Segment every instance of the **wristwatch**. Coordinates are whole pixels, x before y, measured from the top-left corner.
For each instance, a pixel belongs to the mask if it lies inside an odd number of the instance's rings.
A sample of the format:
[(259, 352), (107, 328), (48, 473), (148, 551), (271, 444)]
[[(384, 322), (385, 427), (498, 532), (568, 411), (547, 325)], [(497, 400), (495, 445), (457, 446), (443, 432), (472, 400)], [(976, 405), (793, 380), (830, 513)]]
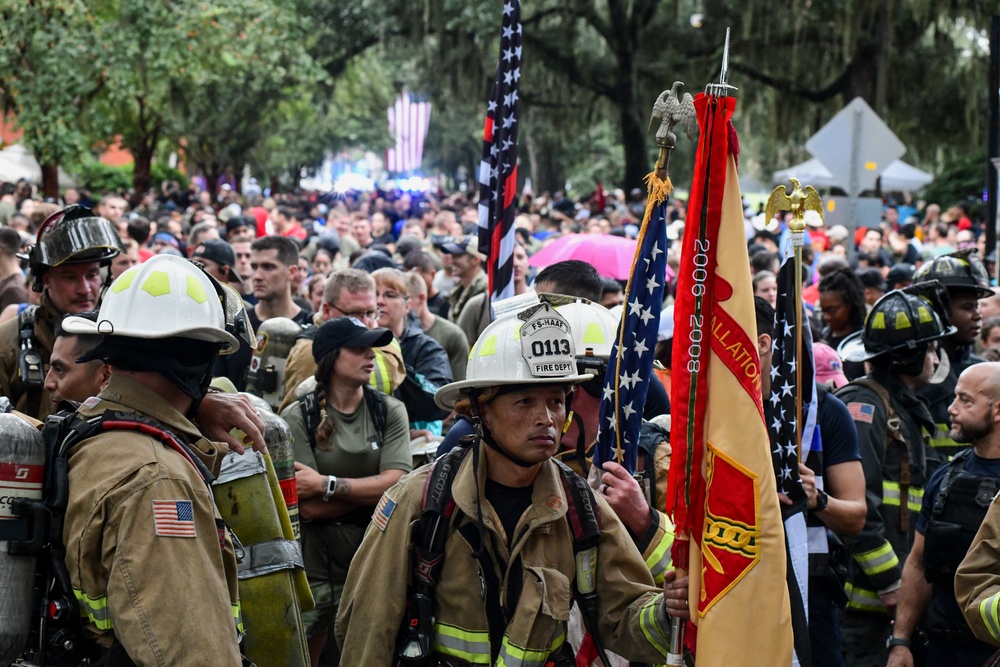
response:
[(815, 514), (823, 511), (827, 508), (829, 500), (829, 496), (821, 489), (817, 489), (816, 505), (812, 510)]
[(329, 475), (327, 479), (327, 484), (326, 489), (323, 495), (323, 500), (328, 501), (334, 494), (336, 489), (337, 483), (337, 476)]
[(888, 637), (886, 645), (889, 650), (896, 646), (903, 646), (907, 648), (911, 648), (911, 639), (899, 637), (891, 636)]

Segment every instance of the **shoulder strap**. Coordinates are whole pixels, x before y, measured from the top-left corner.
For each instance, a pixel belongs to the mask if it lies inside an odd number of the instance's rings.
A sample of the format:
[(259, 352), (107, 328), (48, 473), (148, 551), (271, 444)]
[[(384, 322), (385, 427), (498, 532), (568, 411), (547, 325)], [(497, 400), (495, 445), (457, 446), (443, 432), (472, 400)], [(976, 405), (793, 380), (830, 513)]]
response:
[(421, 505), (422, 511), (412, 534), (411, 548), (413, 567), (404, 615), (397, 634), (396, 647), (397, 664), (425, 664), (431, 657), (430, 639), (432, 632), (434, 591), (437, 585), (443, 565), (445, 546), (448, 535), (447, 527), (454, 513), (455, 505), (451, 490), (453, 482), (462, 461), (470, 447), (459, 447), (452, 450), (433, 463), (425, 485)]
[(379, 446), (383, 446), (385, 430), (387, 420), (387, 407), (385, 399), (382, 393), (367, 384), (363, 386), (365, 401), (376, 431)]
[(599, 631), (599, 602), (596, 589), (597, 577), (597, 552), (600, 539), (600, 518), (597, 502), (593, 492), (586, 480), (560, 461), (553, 459), (559, 468), (561, 479), (569, 503), (567, 517), (573, 536), (573, 545), (576, 567), (573, 595), (580, 608), (585, 628), (591, 636), (599, 657), (604, 665), (610, 665)]
[(317, 444), (316, 441), (316, 431), (321, 420), (319, 413), (318, 406), (313, 392), (308, 392), (300, 398), (300, 408), (309, 442), (310, 449), (315, 452)]

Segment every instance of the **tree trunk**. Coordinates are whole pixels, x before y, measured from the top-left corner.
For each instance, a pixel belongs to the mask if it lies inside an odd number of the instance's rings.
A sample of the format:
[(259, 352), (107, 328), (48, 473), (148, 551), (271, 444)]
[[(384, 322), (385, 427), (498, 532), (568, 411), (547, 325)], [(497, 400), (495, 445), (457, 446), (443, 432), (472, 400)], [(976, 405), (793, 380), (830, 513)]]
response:
[(618, 94), (615, 101), (619, 108), (620, 116), (622, 145), (624, 152), (624, 191), (628, 192), (634, 187), (644, 188), (644, 178), (651, 169), (652, 165), (648, 163), (645, 129), (637, 109), (637, 102), (634, 88), (630, 77), (617, 86)]
[(42, 184), (41, 182), (42, 193), (45, 198), (51, 198), (58, 201), (60, 196), (58, 180), (58, 162), (49, 162), (41, 164)]
[(151, 144), (142, 141), (139, 146), (132, 148), (134, 161), (134, 165), (133, 188), (136, 194), (137, 199), (141, 199), (142, 195), (147, 192), (152, 183), (151, 164), (153, 158), (155, 142)]

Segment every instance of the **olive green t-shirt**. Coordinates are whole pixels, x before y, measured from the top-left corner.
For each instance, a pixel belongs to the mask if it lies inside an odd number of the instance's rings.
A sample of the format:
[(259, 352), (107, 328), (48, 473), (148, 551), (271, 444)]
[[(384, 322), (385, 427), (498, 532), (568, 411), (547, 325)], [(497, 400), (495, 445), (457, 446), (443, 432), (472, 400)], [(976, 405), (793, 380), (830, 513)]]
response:
[(292, 435), (295, 460), (315, 469), (321, 474), (349, 478), (359, 478), (372, 476), (389, 469), (408, 471), (412, 470), (412, 458), (410, 446), (408, 419), (405, 407), (395, 398), (384, 396), (387, 412), (383, 442), (378, 442), (376, 429), (364, 399), (353, 414), (345, 414), (328, 405), (326, 409), (328, 417), (333, 423), (334, 431), (324, 446), (318, 443), (315, 452), (311, 449), (299, 400), (292, 403), (281, 414), (288, 424)]

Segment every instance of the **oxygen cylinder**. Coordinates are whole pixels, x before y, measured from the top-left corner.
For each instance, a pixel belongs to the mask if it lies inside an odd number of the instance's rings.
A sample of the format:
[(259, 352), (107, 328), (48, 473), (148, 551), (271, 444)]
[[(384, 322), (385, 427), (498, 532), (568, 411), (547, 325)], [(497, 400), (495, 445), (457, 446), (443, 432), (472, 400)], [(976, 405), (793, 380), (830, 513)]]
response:
[(272, 411), (276, 411), (282, 402), (284, 391), (284, 377), (285, 365), (288, 354), (303, 329), (300, 325), (288, 318), (279, 317), (265, 320), (257, 330), (257, 350), (253, 353), (247, 378), (247, 391), (266, 400)]
[(293, 450), (290, 429), (285, 421), (273, 413), (262, 398), (249, 394), (245, 394), (258, 410), (260, 417), (265, 423), (265, 443), (275, 470), (276, 476), (287, 511), (292, 533), (291, 539), (300, 540), (300, 530), (298, 510), (298, 499), (295, 475)]
[[(219, 477), (214, 484), (214, 492), (221, 515), (238, 539), (237, 551), (242, 551), (242, 559), (238, 567), (239, 589), (242, 615), (245, 627), (244, 650), (247, 658), (257, 665), (287, 665), (291, 667), (308, 667), (309, 657), (296, 582), (297, 576), (305, 577), (299, 543), (287, 538), (282, 524), (288, 522), (283, 502), (275, 500), (279, 492), (272, 489), (278, 484), (268, 456), (249, 449), (244, 454), (228, 453), (223, 460)], [(307, 607), (312, 608), (312, 599), (306, 585)]]
[(24, 540), (29, 538), (26, 518), (18, 518), (10, 509), (14, 498), (38, 499), (42, 497), (45, 467), (45, 447), (41, 432), (13, 414), (0, 414), (0, 665), (10, 664), (22, 654), (28, 641), (32, 622), (36, 559), (32, 557), (9, 555), (7, 540), (13, 535), (18, 535), (13, 539)]

